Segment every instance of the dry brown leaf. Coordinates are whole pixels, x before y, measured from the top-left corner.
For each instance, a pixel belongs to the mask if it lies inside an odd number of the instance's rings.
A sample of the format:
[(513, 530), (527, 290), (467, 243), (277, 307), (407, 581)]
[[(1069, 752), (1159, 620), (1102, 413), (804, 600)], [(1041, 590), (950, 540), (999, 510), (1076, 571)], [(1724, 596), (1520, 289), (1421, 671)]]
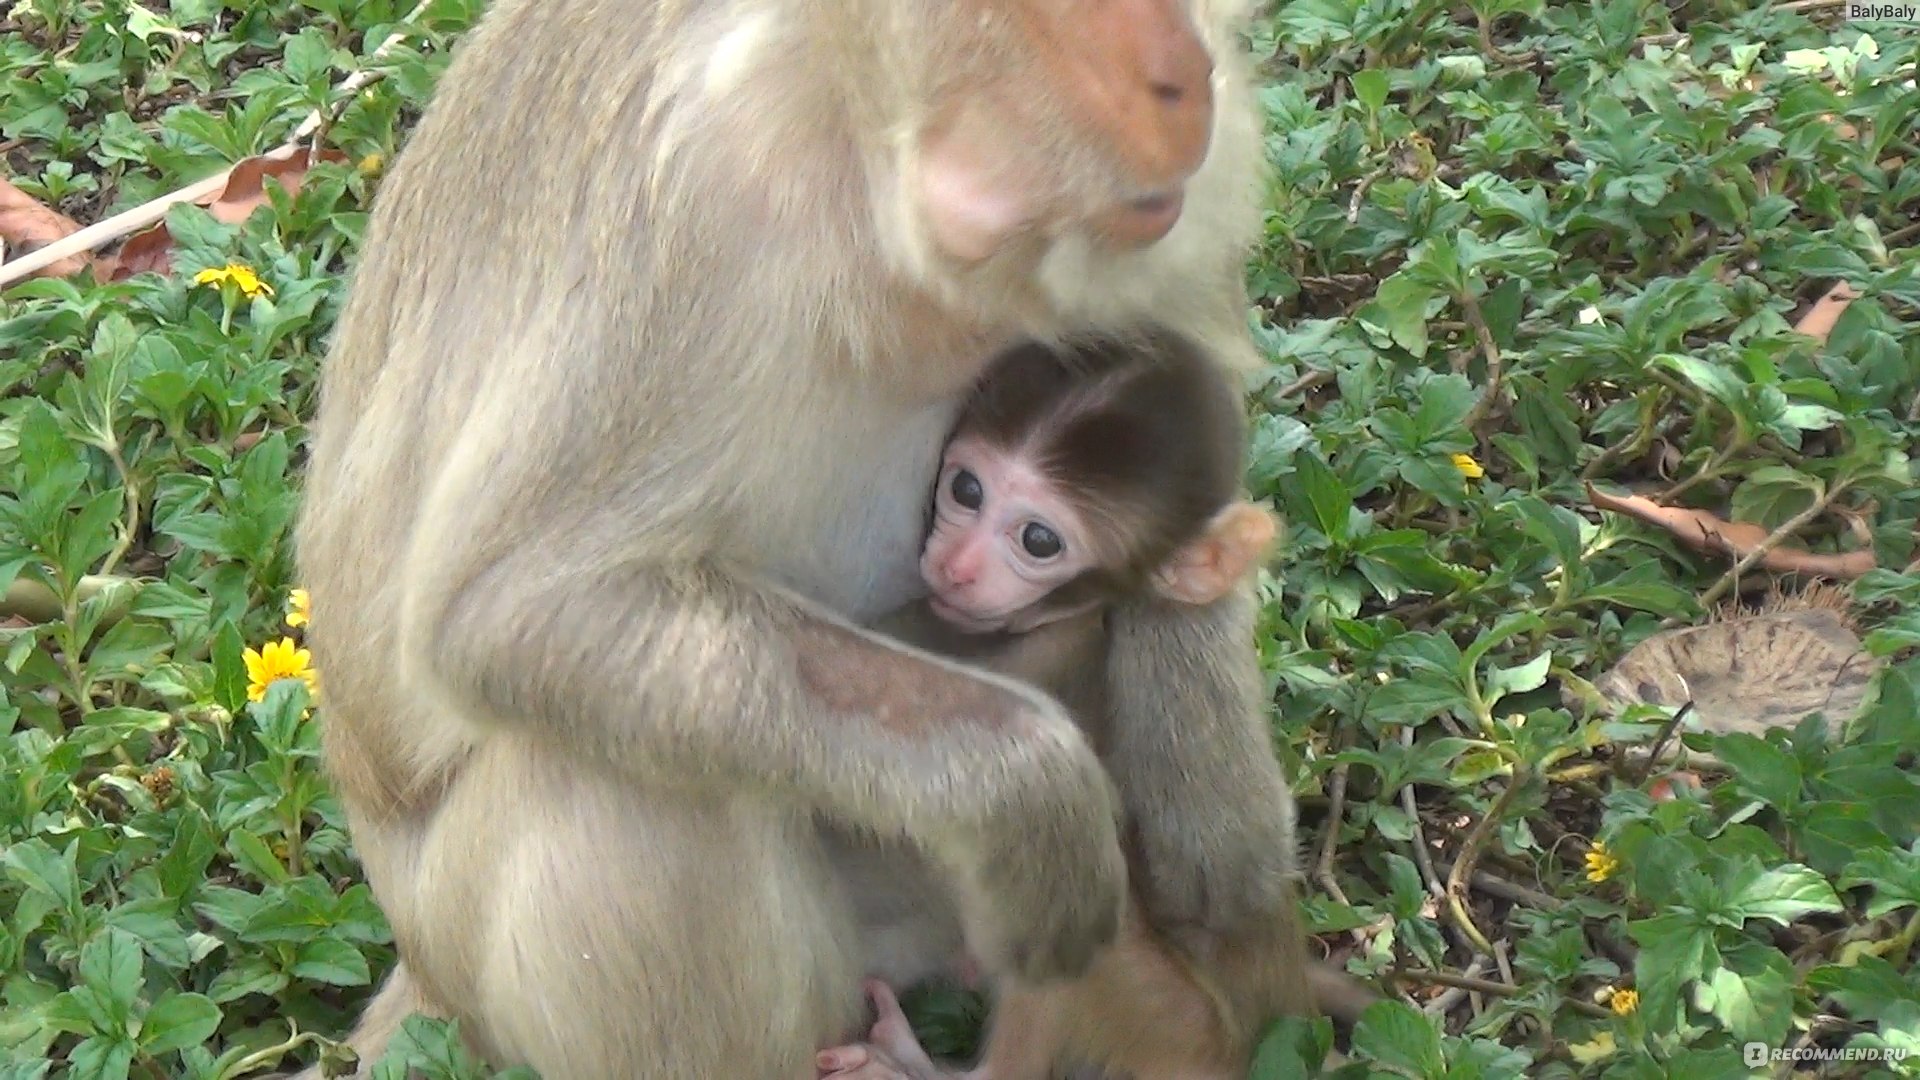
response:
[(1674, 708), (1691, 703), (1682, 729), (1760, 734), (1770, 728), (1793, 725), (1809, 713), (1822, 712), (1832, 732), (1859, 712), (1872, 677), (1880, 662), (1865, 652), (1842, 612), (1794, 599), (1777, 608), (1655, 634), (1641, 642), (1593, 685), (1615, 710), (1640, 702)]
[(1794, 328), (1796, 332), (1813, 338), (1824, 344), (1840, 316), (1851, 302), (1863, 295), (1844, 282), (1836, 284), (1804, 314)]
[[(1586, 485), (1587, 498), (1596, 508), (1621, 513), (1668, 530), (1682, 541), (1703, 552), (1744, 558), (1769, 537), (1771, 531), (1753, 523), (1728, 521), (1706, 510), (1661, 505), (1641, 496), (1613, 496), (1596, 490), (1590, 483)], [(1765, 552), (1758, 565), (1767, 570), (1839, 578), (1857, 578), (1876, 568), (1876, 558), (1872, 549), (1820, 555), (1782, 543)]]
[(111, 268), (106, 275), (108, 281), (122, 281), (141, 273), (150, 271), (162, 274), (170, 273), (172, 240), (165, 223), (161, 222), (127, 239), (115, 254), (108, 258)]
[[(253, 156), (235, 165), (224, 188), (210, 197), (198, 200), (218, 220), (230, 224), (242, 223), (255, 208), (267, 202), (263, 181), (269, 178), (276, 180), (291, 194), (297, 193), (312, 164), (310, 148), (302, 147), (286, 157)], [(337, 162), (346, 161), (346, 155), (339, 150), (327, 149), (319, 154), (320, 161)]]
[[(80, 225), (37, 200), (4, 179), (0, 179), (0, 236), (9, 252), (7, 258), (14, 258), (46, 246), (80, 230)], [(77, 272), (89, 263), (85, 256), (72, 256), (45, 267), (34, 276), (63, 277)]]

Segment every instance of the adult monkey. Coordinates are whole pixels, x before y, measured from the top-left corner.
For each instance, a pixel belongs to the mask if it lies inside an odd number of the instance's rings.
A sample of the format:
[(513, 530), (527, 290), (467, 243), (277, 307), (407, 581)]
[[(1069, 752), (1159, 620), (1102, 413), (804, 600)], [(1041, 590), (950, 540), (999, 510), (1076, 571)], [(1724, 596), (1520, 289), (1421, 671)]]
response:
[[(1259, 219), (1261, 137), (1236, 39), (1246, 0), (500, 0), (469, 36), (381, 193), (328, 364), (298, 543), (318, 617), (310, 641), (328, 680), (326, 761), (404, 961), (364, 1016), (354, 1043), (368, 1061), (411, 1008), (459, 1018), (481, 1055), (560, 1077), (810, 1078), (813, 1052), (859, 1029), (863, 972), (907, 983), (954, 957), (962, 936), (986, 969), (1037, 978), (1078, 972), (1113, 934), (1124, 874), (1114, 823), (1116, 782), (1146, 857), (1146, 909), (1192, 945), (1291, 903), (1293, 811), (1264, 730), (1247, 592), (1196, 613), (1146, 605), (1115, 614), (1112, 782), (1059, 706), (1033, 691), (870, 635), (858, 625), (916, 595), (925, 495), (954, 409), (987, 360), (1008, 342), (1161, 322), (1231, 363), (1249, 356), (1240, 273)], [(880, 881), (892, 902), (856, 903)]]

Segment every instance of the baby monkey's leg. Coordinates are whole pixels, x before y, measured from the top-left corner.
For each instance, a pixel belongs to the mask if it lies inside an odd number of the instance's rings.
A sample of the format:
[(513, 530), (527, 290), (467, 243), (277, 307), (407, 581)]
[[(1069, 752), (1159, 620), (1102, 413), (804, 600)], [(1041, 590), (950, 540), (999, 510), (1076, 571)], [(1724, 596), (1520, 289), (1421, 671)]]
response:
[(1005, 981), (994, 1005), (994, 1021), (982, 1062), (966, 1080), (1050, 1080), (1064, 1063), (1092, 1063), (1140, 1080), (1239, 1080), (1246, 1074), (1246, 1048), (1234, 1045), (1221, 1013), (1222, 1004), (1150, 930), (1136, 909), (1128, 909), (1116, 942), (1100, 954), (1082, 978), (1036, 985)]
[(815, 1056), (822, 1080), (972, 1080), (969, 1074), (940, 1069), (921, 1046), (890, 987), (882, 980), (868, 979), (865, 987), (878, 1017), (869, 1032), (867, 1042), (824, 1049)]

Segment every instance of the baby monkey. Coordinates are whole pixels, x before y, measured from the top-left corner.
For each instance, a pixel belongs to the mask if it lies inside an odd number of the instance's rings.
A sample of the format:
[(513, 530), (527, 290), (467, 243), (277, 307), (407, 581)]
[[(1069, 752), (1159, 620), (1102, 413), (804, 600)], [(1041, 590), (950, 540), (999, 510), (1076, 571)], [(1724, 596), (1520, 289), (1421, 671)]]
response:
[[(929, 649), (961, 657), (1047, 690), (1067, 708), (1103, 757), (1108, 751), (1104, 701), (1107, 608), (1152, 594), (1183, 604), (1207, 604), (1223, 596), (1253, 570), (1277, 531), (1271, 514), (1240, 499), (1242, 403), (1191, 343), (1154, 330), (1138, 337), (1058, 349), (1025, 344), (999, 358), (960, 415), (944, 453), (920, 567), (931, 596), (888, 619), (882, 629)], [(1134, 898), (1125, 911), (1118, 940), (1078, 980), (999, 986), (986, 1050), (967, 1080), (1041, 1080), (1069, 1060), (1125, 1071), (1137, 1079), (1243, 1077), (1259, 1028), (1277, 1015), (1311, 1009), (1303, 940), (1290, 915), (1255, 940), (1237, 940), (1201, 962), (1172, 949), (1150, 928)], [(842, 1080), (922, 1080), (946, 1076), (921, 1049), (887, 985), (868, 982), (879, 1017), (867, 1043), (821, 1051), (822, 1074)]]

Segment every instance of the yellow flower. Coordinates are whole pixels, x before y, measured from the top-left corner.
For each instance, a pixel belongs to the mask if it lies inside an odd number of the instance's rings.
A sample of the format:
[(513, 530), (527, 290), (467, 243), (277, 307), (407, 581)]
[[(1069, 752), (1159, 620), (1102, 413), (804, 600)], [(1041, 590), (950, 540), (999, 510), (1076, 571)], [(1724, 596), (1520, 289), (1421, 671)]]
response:
[(309, 624), (310, 612), (310, 598), (307, 590), (297, 588), (290, 591), (288, 608), (285, 617), (286, 625), (290, 628), (298, 628)]
[(1608, 1003), (1614, 1013), (1623, 1017), (1637, 1011), (1638, 997), (1637, 991), (1632, 989), (1617, 989), (1611, 996)]
[(1613, 1055), (1618, 1051), (1611, 1031), (1600, 1031), (1591, 1042), (1570, 1044), (1567, 1049), (1578, 1064), (1590, 1065)]
[(258, 651), (247, 649), (242, 655), (249, 677), (248, 700), (256, 703), (263, 700), (270, 684), (282, 678), (298, 678), (306, 682), (310, 695), (318, 696), (318, 673), (311, 665), (310, 651), (297, 647), (291, 638), (284, 638), (268, 643)]
[(261, 280), (251, 268), (239, 263), (230, 263), (223, 267), (205, 269), (196, 274), (193, 280), (195, 284), (217, 286), (231, 281), (248, 299), (262, 295), (273, 296), (273, 288)]
[(368, 177), (377, 177), (383, 172), (385, 163), (383, 155), (377, 152), (365, 154), (356, 164), (357, 171), (362, 175)]
[(1461, 453), (1451, 454), (1451, 460), (1456, 469), (1469, 479), (1476, 479), (1485, 476), (1483, 467), (1469, 454)]
[(1586, 876), (1590, 882), (1597, 883), (1605, 881), (1617, 871), (1620, 864), (1618, 858), (1608, 852), (1604, 844), (1595, 843), (1590, 851), (1584, 857), (1587, 870)]

